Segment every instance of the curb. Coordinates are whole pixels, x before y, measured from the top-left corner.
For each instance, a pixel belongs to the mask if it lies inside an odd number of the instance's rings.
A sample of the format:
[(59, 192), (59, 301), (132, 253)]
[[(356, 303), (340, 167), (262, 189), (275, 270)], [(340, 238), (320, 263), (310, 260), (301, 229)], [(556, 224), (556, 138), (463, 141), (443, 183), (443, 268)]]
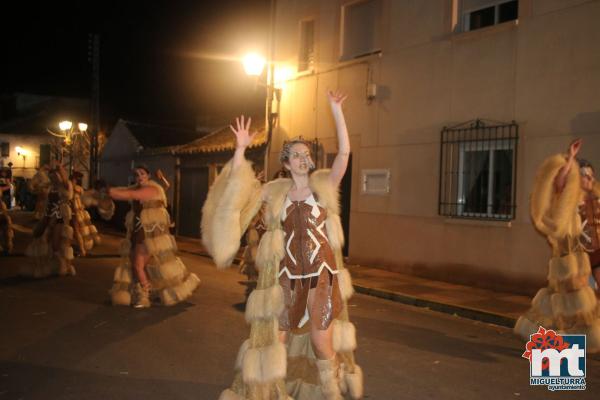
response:
[(506, 316), (492, 313), (487, 311), (444, 303), (395, 292), (371, 288), (356, 284), (352, 284), (356, 292), (413, 306), (425, 308), (435, 311), (458, 316), (478, 321), (494, 324), (512, 329), (516, 323), (516, 319)]

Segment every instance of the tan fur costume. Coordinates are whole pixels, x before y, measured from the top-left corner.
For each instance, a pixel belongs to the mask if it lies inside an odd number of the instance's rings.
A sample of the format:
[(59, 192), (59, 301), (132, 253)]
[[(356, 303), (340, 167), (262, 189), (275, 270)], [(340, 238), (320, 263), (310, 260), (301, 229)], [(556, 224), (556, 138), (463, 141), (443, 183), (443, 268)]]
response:
[[(67, 182), (67, 187), (61, 184), (58, 190), (60, 213), (64, 222), (59, 222), (54, 218), (43, 217), (34, 229), (34, 232), (40, 232), (34, 238), (25, 251), (25, 255), (33, 261), (21, 263), (19, 270), (19, 274), (23, 276), (38, 278), (42, 278), (53, 274), (66, 275), (68, 274), (75, 275), (75, 270), (72, 264), (73, 256), (73, 250), (71, 244), (73, 237), (73, 229), (69, 225), (72, 215), (70, 203), (73, 197), (73, 187), (71, 182)], [(61, 239), (59, 248), (56, 252), (52, 248), (52, 234), (55, 229), (61, 229)]]
[[(190, 273), (176, 253), (177, 249), (175, 239), (169, 232), (170, 218), (165, 206), (167, 202), (164, 191), (161, 186), (150, 180), (147, 184), (157, 188), (158, 194), (156, 198), (142, 203), (143, 209), (140, 216), (145, 236), (144, 242), (150, 255), (150, 259), (146, 267), (146, 271), (153, 290), (159, 297), (162, 305), (174, 305), (188, 298), (198, 286), (200, 280), (194, 273)], [(135, 288), (130, 257), (131, 247), (131, 237), (134, 227), (134, 213), (132, 208), (126, 216), (126, 222), (127, 234), (121, 245), (121, 263), (114, 272), (114, 283), (110, 293), (113, 305), (131, 305), (131, 295)]]
[[(312, 349), (309, 330), (290, 330), (288, 344), (282, 345), (278, 338), (278, 317), (284, 307), (283, 296), (278, 277), (280, 262), (284, 255), (283, 232), (280, 219), (283, 204), (292, 184), (291, 179), (278, 179), (266, 184), (264, 191), (265, 208), (264, 219), (267, 230), (260, 240), (256, 258), (256, 265), (259, 271), (257, 287), (249, 297), (246, 308), (246, 319), (251, 325), (250, 336), (240, 348), (235, 368), (237, 373), (232, 386), (221, 394), (220, 400), (237, 399), (273, 399), (318, 400), (324, 398), (319, 381), (319, 373), (316, 366), (316, 357)], [(219, 269), (230, 265), (239, 247), (240, 237), (261, 205), (261, 189), (249, 162), (245, 162), (232, 173), (230, 163), (226, 165), (210, 190), (203, 208), (202, 227), (203, 242)], [(363, 388), (361, 368), (355, 363), (353, 353), (356, 347), (355, 328), (349, 321), (346, 302), (353, 292), (349, 272), (344, 268), (341, 250), (343, 243), (343, 233), (339, 217), (338, 192), (330, 183), (327, 170), (321, 170), (311, 174), (310, 187), (328, 213), (326, 224), (328, 240), (334, 251), (339, 272), (340, 287), (344, 306), (339, 318), (333, 321), (334, 337), (334, 346), (340, 366), (340, 388), (347, 397), (357, 399), (362, 397)]]
[(72, 217), (71, 224), (74, 230), (74, 236), (77, 241), (81, 253), (84, 257), (87, 252), (93, 248), (93, 246), (100, 243), (101, 239), (95, 226), (91, 220), (90, 214), (85, 210), (85, 206), (82, 197), (85, 193), (82, 187), (78, 185), (74, 185), (74, 193), (72, 203)]
[(36, 220), (40, 220), (44, 216), (48, 195), (50, 188), (51, 183), (46, 170), (41, 167), (36, 174), (30, 179), (28, 183), (28, 190), (36, 195), (36, 203), (35, 207), (34, 216)]
[(14, 232), (11, 218), (9, 214), (6, 206), (0, 198), (0, 253), (3, 252), (9, 254), (13, 251), (13, 244)]
[[(577, 242), (581, 232), (581, 223), (578, 211), (578, 205), (584, 193), (580, 186), (580, 178), (579, 169), (575, 165), (570, 168), (565, 187), (561, 193), (556, 193), (554, 181), (559, 171), (566, 163), (565, 155), (557, 155), (547, 159), (540, 168), (536, 177), (530, 203), (531, 217), (536, 228), (546, 237), (552, 248), (552, 256), (549, 262), (548, 287), (540, 289), (532, 301), (532, 306), (529, 311), (518, 319), (514, 329), (516, 333), (527, 339), (542, 326), (547, 329), (552, 329), (560, 333), (587, 334), (587, 352), (600, 352), (600, 307), (593, 290), (588, 283), (591, 272), (588, 256)], [(596, 183), (595, 192), (599, 189)]]

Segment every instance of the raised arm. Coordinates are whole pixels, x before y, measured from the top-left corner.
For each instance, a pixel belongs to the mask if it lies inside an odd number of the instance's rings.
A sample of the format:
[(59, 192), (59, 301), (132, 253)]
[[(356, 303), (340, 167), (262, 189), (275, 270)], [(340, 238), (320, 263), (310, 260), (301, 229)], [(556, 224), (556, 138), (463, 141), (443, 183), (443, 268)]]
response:
[(236, 137), (236, 148), (233, 159), (232, 164), (232, 170), (236, 169), (241, 165), (245, 158), (244, 154), (246, 149), (252, 142), (257, 133), (250, 135), (249, 130), (251, 122), (251, 118), (248, 118), (246, 122), (244, 115), (236, 118), (236, 129), (230, 124), (230, 128)]
[(163, 188), (165, 191), (169, 189), (170, 188), (170, 184), (168, 180), (166, 178), (164, 174), (161, 169), (157, 169), (155, 173), (155, 175), (159, 183)]
[(348, 96), (338, 91), (334, 92), (328, 90), (327, 94), (335, 122), (338, 141), (338, 152), (336, 156), (331, 169), (330, 180), (333, 185), (337, 187), (341, 182), (346, 171), (350, 153), (350, 143), (347, 129), (342, 107), (343, 102), (344, 102)]
[(575, 158), (579, 151), (582, 143), (582, 139), (577, 139), (570, 143), (568, 153), (567, 164), (560, 169), (554, 181), (555, 189), (557, 193), (561, 193), (565, 187), (566, 181), (568, 174), (574, 163), (576, 163)]
[(151, 186), (143, 186), (138, 188), (120, 188), (118, 187), (110, 188), (108, 192), (109, 196), (115, 200), (125, 200), (123, 201), (131, 200), (146, 201), (150, 200), (154, 198), (159, 194), (156, 188)]

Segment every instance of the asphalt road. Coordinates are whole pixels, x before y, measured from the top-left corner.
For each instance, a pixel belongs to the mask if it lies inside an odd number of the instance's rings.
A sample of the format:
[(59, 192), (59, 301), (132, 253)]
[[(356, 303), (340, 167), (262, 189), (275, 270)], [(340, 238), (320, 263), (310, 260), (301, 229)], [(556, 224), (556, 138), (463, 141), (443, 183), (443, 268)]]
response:
[[(218, 272), (207, 258), (184, 252), (182, 257), (187, 266), (202, 279), (201, 285), (189, 302), (168, 308), (137, 309), (110, 306), (108, 299), (113, 270), (117, 263), (117, 238), (107, 237), (106, 243), (90, 258), (76, 260), (78, 274), (74, 277), (28, 280), (15, 277), (17, 265), (28, 260), (19, 255), (0, 259), (0, 399), (145, 399), (217, 399), (220, 392), (231, 383), (237, 349), (249, 333), (243, 317), (244, 279), (235, 268)], [(529, 387), (529, 362), (521, 357), (525, 344), (508, 329), (362, 295), (355, 295), (349, 304), (352, 319), (357, 328), (358, 342), (357, 359), (365, 373), (365, 399), (592, 399), (600, 393), (600, 360), (587, 357), (587, 391), (552, 393), (543, 387)], [(18, 232), (17, 254), (21, 252), (28, 236), (26, 232)]]

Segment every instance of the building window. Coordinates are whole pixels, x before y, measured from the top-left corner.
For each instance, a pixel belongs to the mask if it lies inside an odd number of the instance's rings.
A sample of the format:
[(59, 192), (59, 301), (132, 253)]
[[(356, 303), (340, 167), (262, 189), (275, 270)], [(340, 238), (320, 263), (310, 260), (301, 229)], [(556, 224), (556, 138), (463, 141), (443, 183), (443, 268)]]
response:
[(509, 21), (518, 19), (518, 0), (464, 0), (462, 3), (463, 31), (470, 31), (498, 24)]
[(49, 165), (51, 161), (51, 154), (52, 150), (50, 144), (41, 144), (39, 148), (39, 166)]
[(362, 0), (342, 6), (341, 41), (341, 60), (347, 60), (375, 53), (381, 51), (381, 35), (380, 31), (381, 21), (381, 0)]
[(511, 220), (515, 218), (517, 144), (518, 140), (518, 126), (515, 122), (508, 124), (487, 124), (479, 119), (451, 128), (444, 128), (441, 133), (440, 181), (438, 213), (443, 216), (474, 219), (495, 220)]
[(300, 72), (311, 70), (314, 68), (315, 58), (315, 25), (314, 20), (305, 20), (300, 22), (300, 46), (298, 70)]
[(10, 155), (10, 146), (9, 142), (4, 142), (0, 143), (0, 156), (3, 157), (9, 157)]

